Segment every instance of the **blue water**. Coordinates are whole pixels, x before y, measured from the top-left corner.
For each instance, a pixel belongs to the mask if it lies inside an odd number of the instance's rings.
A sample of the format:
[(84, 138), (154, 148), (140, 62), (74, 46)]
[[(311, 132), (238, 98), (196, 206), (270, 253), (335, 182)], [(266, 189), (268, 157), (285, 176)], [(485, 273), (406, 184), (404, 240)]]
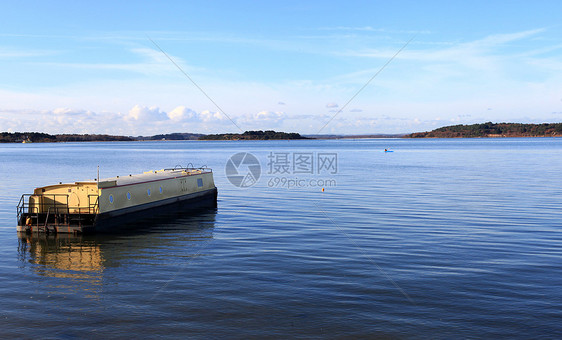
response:
[[(23, 144), (0, 145), (0, 337), (92, 338), (107, 337), (217, 338), (300, 337), (319, 338), (359, 337), (366, 338), (562, 338), (562, 139), (538, 138), (533, 139), (442, 139), (420, 140), (398, 139), (303, 141), (178, 142)], [(219, 192), (218, 208), (186, 216), (171, 216), (140, 221), (138, 231), (112, 235), (19, 237), (15, 230), (17, 204), (22, 193), (47, 184), (95, 178), (98, 164), (103, 178), (190, 163), (212, 167)], [(231, 184), (224, 173), (228, 158), (239, 151), (254, 154), (261, 164), (261, 175), (256, 184), (242, 189)], [(298, 155), (310, 155), (314, 161), (311, 173), (299, 173), (293, 162)], [(329, 154), (336, 167), (319, 169), (318, 154)], [(272, 171), (284, 156), (290, 163), (284, 174)]]

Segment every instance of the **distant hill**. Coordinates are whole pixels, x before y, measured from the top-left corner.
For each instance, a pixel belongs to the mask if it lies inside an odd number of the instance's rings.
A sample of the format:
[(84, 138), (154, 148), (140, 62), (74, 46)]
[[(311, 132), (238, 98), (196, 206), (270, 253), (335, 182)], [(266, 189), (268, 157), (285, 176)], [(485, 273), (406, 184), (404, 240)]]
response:
[(241, 134), (228, 133), (226, 134), (214, 134), (201, 136), (199, 139), (202, 140), (283, 140), (294, 139), (292, 140), (301, 139), (310, 139), (297, 133), (292, 133), (278, 132), (271, 130), (263, 131), (247, 131)]
[(13, 133), (7, 132), (0, 132), (0, 143), (14, 143), (31, 142), (35, 143), (42, 142), (74, 142), (97, 141), (133, 141), (134, 139), (130, 137), (106, 135), (88, 134), (66, 134), (52, 135), (44, 133), (34, 132), (17, 132)]
[(203, 134), (189, 133), (172, 133), (168, 134), (160, 134), (152, 136), (147, 137), (141, 136), (135, 138), (138, 140), (197, 140), (201, 137), (205, 135)]
[(443, 127), (427, 132), (414, 133), (404, 136), (407, 138), (466, 138), (489, 137), (543, 137), (562, 136), (562, 123), (527, 124), (513, 123), (497, 123), (487, 122), (487, 123), (467, 125), (456, 125)]
[(322, 135), (302, 135), (309, 138), (318, 139), (353, 139), (374, 138), (401, 138), (405, 136), (407, 134), (376, 134), (354, 135), (333, 135), (326, 134)]

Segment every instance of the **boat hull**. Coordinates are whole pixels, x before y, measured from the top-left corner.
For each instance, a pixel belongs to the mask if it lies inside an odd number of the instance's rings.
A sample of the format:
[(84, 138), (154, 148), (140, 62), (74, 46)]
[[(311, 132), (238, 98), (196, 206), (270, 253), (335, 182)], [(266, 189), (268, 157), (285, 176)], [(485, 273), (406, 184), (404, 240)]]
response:
[(188, 214), (198, 209), (213, 208), (217, 206), (217, 189), (213, 188), (205, 191), (187, 194), (131, 207), (99, 214), (96, 218), (93, 231), (97, 233), (104, 233), (118, 231), (125, 229), (135, 229), (135, 223), (147, 218), (157, 218), (171, 215), (178, 216)]
[(77, 223), (60, 223), (52, 218), (46, 222), (44, 227), (40, 228), (33, 225), (29, 226), (24, 223), (27, 217), (33, 214), (23, 214), (18, 222), (17, 231), (22, 232), (86, 233), (107, 233), (116, 232), (126, 229), (134, 229), (137, 222), (147, 218), (164, 218), (169, 215), (180, 216), (194, 212), (198, 209), (213, 208), (217, 206), (217, 196), (218, 192), (215, 186), (215, 188), (168, 198), (139, 205), (97, 214), (80, 214), (82, 220)]

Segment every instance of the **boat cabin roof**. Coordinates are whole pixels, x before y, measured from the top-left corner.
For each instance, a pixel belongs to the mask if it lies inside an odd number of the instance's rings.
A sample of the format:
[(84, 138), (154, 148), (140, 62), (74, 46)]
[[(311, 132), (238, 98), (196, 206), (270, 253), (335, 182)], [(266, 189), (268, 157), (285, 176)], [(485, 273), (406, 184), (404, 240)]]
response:
[(73, 183), (61, 183), (37, 188), (34, 190), (41, 189), (51, 189), (74, 186), (87, 185), (97, 185), (101, 188), (105, 188), (149, 182), (162, 180), (180, 177), (189, 176), (212, 172), (212, 169), (204, 168), (194, 169), (190, 168), (188, 169), (165, 169), (148, 171), (141, 174), (132, 174), (124, 176), (117, 176), (108, 178), (100, 179), (99, 184), (95, 179), (93, 180), (78, 181)]
[(102, 179), (100, 179), (99, 188), (103, 188), (135, 184), (162, 180), (180, 177), (189, 176), (212, 172), (211, 169), (202, 168), (200, 169), (167, 169), (148, 171), (141, 174), (132, 174), (125, 176), (118, 176)]

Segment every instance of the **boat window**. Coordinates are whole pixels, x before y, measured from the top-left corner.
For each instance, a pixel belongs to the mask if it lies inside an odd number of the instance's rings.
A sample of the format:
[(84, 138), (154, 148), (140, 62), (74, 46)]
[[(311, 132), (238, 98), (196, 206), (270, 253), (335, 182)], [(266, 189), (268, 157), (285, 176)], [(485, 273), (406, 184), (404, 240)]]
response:
[(109, 195), (109, 201), (112, 205), (114, 201), (114, 199), (113, 195)]
[(198, 178), (197, 181), (197, 183), (198, 187), (202, 187), (203, 185), (203, 180), (202, 178)]
[(147, 195), (150, 196), (151, 196), (151, 190), (149, 189), (147, 189)]
[(131, 193), (129, 192), (127, 192), (127, 199), (130, 200), (131, 198)]
[(159, 191), (161, 195), (163, 192), (163, 191), (162, 187), (159, 187)]

